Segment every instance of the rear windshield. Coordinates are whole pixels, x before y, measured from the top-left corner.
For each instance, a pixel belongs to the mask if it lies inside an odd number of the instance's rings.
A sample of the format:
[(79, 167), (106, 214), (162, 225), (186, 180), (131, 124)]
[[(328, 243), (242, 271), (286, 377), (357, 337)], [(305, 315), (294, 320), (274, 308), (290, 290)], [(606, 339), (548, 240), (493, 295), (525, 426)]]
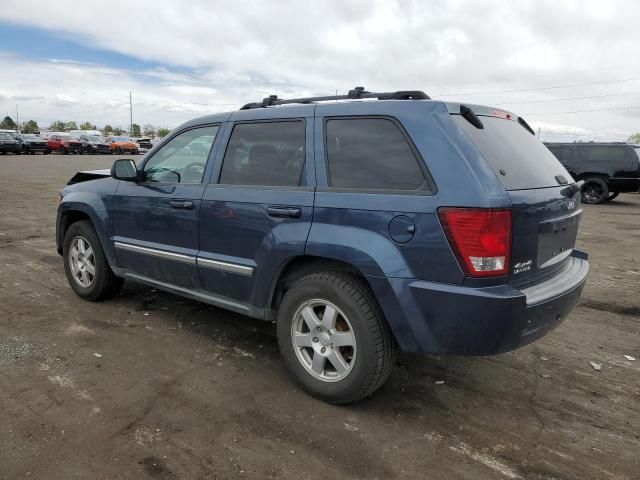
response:
[(567, 181), (572, 182), (571, 176), (552, 153), (535, 137), (516, 121), (493, 117), (482, 116), (480, 118), (484, 126), (482, 130), (475, 127), (460, 115), (453, 115), (454, 120), (465, 132), (503, 184), (506, 190), (518, 190), (559, 186), (555, 176), (562, 175)]

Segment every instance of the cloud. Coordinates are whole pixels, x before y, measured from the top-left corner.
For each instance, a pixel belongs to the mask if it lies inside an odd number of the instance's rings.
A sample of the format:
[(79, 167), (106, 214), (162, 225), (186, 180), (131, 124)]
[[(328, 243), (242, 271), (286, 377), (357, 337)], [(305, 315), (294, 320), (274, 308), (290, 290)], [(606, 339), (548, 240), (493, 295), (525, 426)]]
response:
[[(19, 0), (1, 10), (0, 19), (50, 29), (52, 17), (64, 10), (66, 21), (55, 23), (59, 33), (80, 43), (167, 66), (162, 68), (133, 71), (101, 66), (99, 61), (78, 63), (53, 53), (49, 62), (27, 62), (0, 55), (3, 72), (1, 95), (43, 96), (47, 99), (28, 103), (44, 118), (88, 115), (93, 121), (128, 124), (128, 90), (134, 91), (136, 121), (174, 126), (195, 114), (226, 110), (273, 93), (282, 96), (331, 93), (362, 85), (372, 89), (421, 89), (433, 94), (453, 94), (457, 92), (511, 90), (538, 86), (583, 83), (631, 77), (640, 69), (640, 58), (637, 54), (640, 32), (630, 19), (640, 16), (639, 2), (557, 1), (548, 0), (515, 2), (443, 0), (426, 3), (419, 1), (370, 0), (305, 2), (291, 0), (230, 2), (194, 1), (180, 4), (168, 1), (98, 2), (80, 9), (70, 0), (49, 4), (28, 0)], [(640, 95), (625, 97), (510, 106), (511, 110), (534, 114), (527, 119), (532, 125), (582, 129), (586, 135), (640, 130), (640, 110), (535, 116), (545, 112), (566, 112), (612, 106), (640, 105)], [(640, 90), (640, 81), (548, 91), (464, 96), (465, 101), (486, 104), (604, 94)], [(56, 95), (67, 95), (77, 102), (64, 106), (54, 104)], [(1, 99), (0, 108), (8, 108)]]

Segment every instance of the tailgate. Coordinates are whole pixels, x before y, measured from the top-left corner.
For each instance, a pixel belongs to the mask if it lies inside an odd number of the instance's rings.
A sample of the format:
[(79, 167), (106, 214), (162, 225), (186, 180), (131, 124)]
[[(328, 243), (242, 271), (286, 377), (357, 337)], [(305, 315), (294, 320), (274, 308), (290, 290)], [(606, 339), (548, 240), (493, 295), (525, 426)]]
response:
[(461, 114), (452, 114), (454, 120), (470, 139), (505, 188), (512, 201), (512, 230), (510, 283), (521, 288), (543, 281), (560, 271), (569, 258), (574, 247), (582, 214), (579, 191), (571, 176), (553, 154), (532, 134), (529, 126), (521, 119), (511, 113), (485, 107), (473, 106), (475, 119), (462, 114), (468, 107), (460, 108)]
[(575, 192), (569, 187), (555, 187), (542, 189), (509, 191), (513, 203), (512, 246), (510, 283), (517, 287), (522, 288), (546, 280), (560, 270), (572, 252), (575, 244), (582, 213), (580, 206), (580, 192)]

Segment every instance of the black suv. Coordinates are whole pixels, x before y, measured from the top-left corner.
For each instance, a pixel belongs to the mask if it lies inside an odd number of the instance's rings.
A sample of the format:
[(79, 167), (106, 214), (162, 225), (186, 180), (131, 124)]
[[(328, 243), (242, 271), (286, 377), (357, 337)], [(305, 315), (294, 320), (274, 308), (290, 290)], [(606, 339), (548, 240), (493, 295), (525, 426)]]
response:
[(546, 145), (576, 180), (585, 180), (582, 189), (582, 199), (583, 203), (597, 204), (614, 199), (619, 193), (636, 192), (640, 189), (640, 145), (617, 143), (546, 143)]

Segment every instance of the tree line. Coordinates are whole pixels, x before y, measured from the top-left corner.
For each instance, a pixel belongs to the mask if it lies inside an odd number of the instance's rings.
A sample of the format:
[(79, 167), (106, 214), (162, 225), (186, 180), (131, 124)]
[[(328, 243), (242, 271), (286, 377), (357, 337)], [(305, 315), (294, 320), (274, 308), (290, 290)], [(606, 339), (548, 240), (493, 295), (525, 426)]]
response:
[[(56, 120), (50, 124), (49, 130), (54, 131), (86, 130), (100, 130), (104, 136), (114, 135), (119, 136), (124, 134), (127, 131), (119, 126), (115, 128), (108, 124), (101, 129), (98, 129), (96, 125), (86, 121), (78, 124), (74, 121), (66, 121)], [(32, 120), (21, 122), (19, 126), (10, 116), (5, 116), (0, 123), (0, 129), (4, 129), (19, 130), (23, 133), (36, 133), (40, 131), (37, 121)], [(146, 124), (142, 127), (137, 124), (133, 124), (130, 136), (135, 137), (164, 137), (171, 131), (165, 127), (156, 127), (151, 124)]]

